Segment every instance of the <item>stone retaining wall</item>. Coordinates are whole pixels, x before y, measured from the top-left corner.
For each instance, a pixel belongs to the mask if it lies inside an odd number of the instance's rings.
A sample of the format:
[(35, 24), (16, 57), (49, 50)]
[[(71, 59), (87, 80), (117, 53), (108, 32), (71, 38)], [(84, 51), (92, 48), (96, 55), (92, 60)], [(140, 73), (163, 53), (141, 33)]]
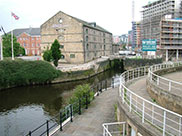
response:
[[(168, 91), (168, 90), (163, 89), (156, 85), (157, 84), (151, 83), (147, 78), (146, 82), (147, 86), (147, 90), (151, 98), (155, 100), (158, 104), (165, 108), (178, 113), (181, 114), (182, 114), (182, 97), (173, 93)], [(155, 74), (160, 75), (160, 76), (165, 74), (167, 73), (171, 73), (173, 72), (182, 70), (182, 65), (181, 67), (177, 67), (165, 69), (166, 70), (161, 70), (154, 72)]]

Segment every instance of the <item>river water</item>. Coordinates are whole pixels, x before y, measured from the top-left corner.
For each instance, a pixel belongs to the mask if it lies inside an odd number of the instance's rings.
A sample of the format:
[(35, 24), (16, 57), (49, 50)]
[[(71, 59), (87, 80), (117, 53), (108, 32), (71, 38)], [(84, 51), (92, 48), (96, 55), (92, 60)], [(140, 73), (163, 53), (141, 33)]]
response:
[(62, 107), (67, 104), (68, 99), (70, 98), (73, 93), (73, 89), (78, 85), (82, 84), (87, 83), (94, 85), (99, 82), (108, 79), (106, 80), (111, 80), (111, 78), (116, 77), (122, 73), (122, 70), (115, 70), (113, 69), (97, 75), (87, 80), (83, 80), (74, 82), (63, 83), (50, 85), (41, 86), (21, 87), (10, 89), (0, 92), (0, 136), (19, 136), (23, 135), (28, 134), (29, 131), (32, 130), (57, 114)]

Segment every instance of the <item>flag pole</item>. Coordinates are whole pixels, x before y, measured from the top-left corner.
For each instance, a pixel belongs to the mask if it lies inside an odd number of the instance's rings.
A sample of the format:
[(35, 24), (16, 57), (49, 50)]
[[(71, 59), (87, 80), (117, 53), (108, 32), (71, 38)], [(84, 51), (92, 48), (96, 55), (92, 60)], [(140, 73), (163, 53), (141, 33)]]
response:
[[(12, 60), (14, 60), (14, 56), (13, 45), (13, 27), (12, 27), (11, 36), (11, 43), (12, 55)], [(13, 26), (13, 22), (11, 18), (11, 21), (12, 25), (10, 25)]]
[(2, 37), (0, 36), (1, 48), (1, 60), (3, 60), (3, 46)]

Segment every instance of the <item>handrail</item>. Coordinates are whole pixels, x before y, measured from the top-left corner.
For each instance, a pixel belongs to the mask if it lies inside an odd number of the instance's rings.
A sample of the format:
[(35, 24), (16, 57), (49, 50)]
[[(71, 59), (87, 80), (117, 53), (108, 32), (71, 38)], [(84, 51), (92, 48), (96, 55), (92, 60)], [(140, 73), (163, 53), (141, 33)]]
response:
[(166, 69), (167, 68), (177, 65), (175, 66), (180, 66), (182, 65), (181, 61), (177, 63), (172, 63), (172, 65), (168, 64), (162, 64), (154, 65), (149, 68), (147, 67), (141, 67), (126, 71), (120, 75), (120, 82), (119, 93), (123, 104), (127, 105), (128, 108), (130, 112), (135, 112), (141, 119), (143, 124), (146, 121), (162, 131), (162, 135), (165, 136), (166, 134), (173, 135), (182, 135), (182, 115), (179, 114), (164, 108), (150, 101), (143, 98), (143, 97), (136, 94), (128, 88), (126, 87), (126, 83), (128, 83), (139, 78), (143, 77), (148, 75), (149, 80), (150, 79), (150, 75), (152, 70), (159, 70), (159, 66), (161, 68), (165, 65)]
[[(48, 120), (44, 123), (39, 126), (25, 135), (26, 136), (34, 136), (32, 135), (40, 136), (44, 134), (46, 134), (48, 136), (52, 135), (58, 130), (62, 131), (64, 125), (65, 126), (68, 122), (72, 122), (75, 115), (76, 114), (82, 115), (81, 114), (83, 108), (87, 109), (90, 102), (87, 95), (86, 95), (74, 103), (66, 106), (62, 109), (60, 111), (60, 113), (59, 113), (52, 118)], [(93, 91), (95, 93), (94, 97), (95, 97), (101, 93), (105, 90), (105, 92), (108, 88), (112, 87), (114, 88), (113, 78), (110, 84), (110, 81), (108, 84), (107, 78), (106, 80), (99, 82), (95, 86), (91, 86), (90, 91)], [(54, 122), (52, 123), (51, 121), (55, 120), (53, 119), (57, 119), (58, 122), (54, 123)], [(53, 129), (54, 127), (54, 131)], [(42, 128), (43, 127), (45, 128)], [(50, 131), (51, 130), (53, 131)]]
[[(126, 126), (125, 127), (126, 123), (127, 122), (115, 122), (113, 123), (106, 123), (102, 124), (103, 128), (103, 136), (112, 136), (112, 133), (121, 135), (121, 132), (123, 136), (125, 136), (125, 132)], [(120, 132), (122, 131), (111, 130), (113, 131), (109, 130), (109, 126), (113, 126), (110, 128), (114, 128), (112, 127), (116, 125), (122, 125), (122, 130), (124, 131)]]
[(164, 85), (160, 87), (162, 88), (167, 87), (168, 91), (173, 91), (172, 89), (174, 88), (174, 92), (176, 90), (181, 91), (182, 85), (182, 83), (168, 79), (169, 78), (162, 77), (154, 73), (155, 72), (161, 70), (163, 70), (169, 68), (173, 68), (177, 66), (177, 67), (182, 66), (182, 62), (174, 62), (170, 64), (168, 63), (167, 65), (167, 63), (151, 66), (149, 69), (149, 73), (148, 78), (150, 82), (156, 83), (156, 85), (161, 85), (159, 84)]

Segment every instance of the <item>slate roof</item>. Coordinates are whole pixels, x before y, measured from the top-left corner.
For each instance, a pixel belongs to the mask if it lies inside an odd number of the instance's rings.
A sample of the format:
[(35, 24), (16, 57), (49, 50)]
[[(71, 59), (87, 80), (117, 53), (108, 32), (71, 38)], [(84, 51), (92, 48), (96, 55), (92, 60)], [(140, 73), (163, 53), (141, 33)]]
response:
[[(13, 30), (13, 35), (17, 36), (16, 37), (20, 35), (25, 32), (26, 33), (30, 35), (31, 36), (35, 36), (40, 35), (40, 28), (33, 28), (29, 27), (31, 28), (16, 29)], [(9, 33), (10, 33), (10, 32), (9, 31)]]
[[(84, 25), (85, 26), (87, 26), (91, 28), (99, 30), (105, 32), (112, 34), (112, 33), (103, 28), (98, 25), (95, 26), (95, 27), (91, 25), (93, 22), (91, 23), (87, 22), (72, 16), (65, 13), (61, 11), (59, 11), (59, 12), (45, 22), (40, 26), (44, 25), (47, 21), (48, 21), (58, 14), (61, 13), (62, 13), (72, 18), (73, 18)], [(95, 23), (95, 22), (94, 21), (94, 23)]]

